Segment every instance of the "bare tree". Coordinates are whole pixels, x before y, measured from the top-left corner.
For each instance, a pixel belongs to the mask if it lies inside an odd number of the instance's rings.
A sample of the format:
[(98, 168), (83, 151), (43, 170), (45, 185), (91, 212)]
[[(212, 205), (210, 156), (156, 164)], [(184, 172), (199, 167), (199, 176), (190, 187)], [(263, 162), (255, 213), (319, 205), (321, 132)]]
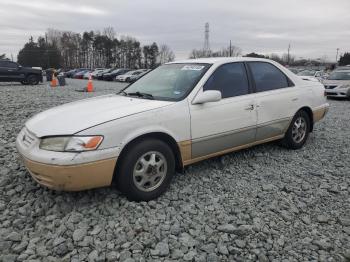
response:
[(159, 63), (162, 64), (169, 62), (174, 61), (175, 57), (174, 53), (170, 48), (170, 47), (165, 44), (161, 44), (159, 48)]

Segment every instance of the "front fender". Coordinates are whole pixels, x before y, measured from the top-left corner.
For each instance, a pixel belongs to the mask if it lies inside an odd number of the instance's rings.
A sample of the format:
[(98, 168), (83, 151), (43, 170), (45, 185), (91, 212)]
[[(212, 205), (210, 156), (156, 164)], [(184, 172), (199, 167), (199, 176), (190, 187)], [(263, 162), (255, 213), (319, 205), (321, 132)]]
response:
[(186, 100), (175, 103), (170, 106), (129, 116), (102, 124), (85, 130), (77, 134), (80, 135), (103, 135), (104, 139), (99, 149), (104, 149), (114, 147), (114, 148), (118, 147), (120, 151), (131, 141), (140, 136), (151, 133), (158, 132), (166, 134), (172, 137), (177, 142), (185, 141), (191, 139), (190, 126), (190, 115), (187, 100)]

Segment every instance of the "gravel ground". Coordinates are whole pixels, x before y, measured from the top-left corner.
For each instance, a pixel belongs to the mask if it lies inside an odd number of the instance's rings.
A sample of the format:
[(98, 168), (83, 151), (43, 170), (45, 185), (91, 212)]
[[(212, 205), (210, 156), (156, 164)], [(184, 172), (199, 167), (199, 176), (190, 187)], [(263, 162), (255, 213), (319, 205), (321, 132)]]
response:
[(305, 147), (297, 151), (286, 150), (273, 143), (256, 147), (210, 160), (188, 167), (184, 174), (176, 175), (168, 192), (155, 201), (136, 203), (130, 202), (113, 188), (105, 188), (76, 193), (54, 192), (37, 185), (32, 179), (19, 160), (15, 147), (15, 138), (27, 118), (45, 109), (67, 102), (87, 97), (114, 92), (122, 88), (122, 84), (93, 81), (97, 92), (90, 94), (74, 92), (74, 89), (85, 86), (86, 81), (68, 80), (68, 86), (51, 89), (45, 84), (38, 86), (29, 86), (0, 84), (0, 260), (5, 261), (173, 261), (350, 261), (350, 101), (330, 100), (330, 111), (326, 118), (316, 126)]

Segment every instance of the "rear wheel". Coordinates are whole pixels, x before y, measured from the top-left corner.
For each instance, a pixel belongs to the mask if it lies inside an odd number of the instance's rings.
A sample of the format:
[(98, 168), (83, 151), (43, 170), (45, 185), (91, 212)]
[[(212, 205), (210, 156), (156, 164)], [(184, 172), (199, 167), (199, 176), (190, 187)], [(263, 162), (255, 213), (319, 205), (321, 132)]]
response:
[(291, 123), (287, 131), (283, 140), (282, 141), (282, 145), (288, 148), (293, 149), (300, 149), (305, 143), (308, 137), (310, 130), (311, 125), (309, 116), (308, 115), (305, 111), (299, 111), (293, 118)]
[(175, 157), (170, 147), (162, 141), (154, 139), (147, 139), (135, 144), (128, 148), (121, 160), (120, 166), (117, 171), (117, 175), (116, 180), (118, 188), (126, 195), (128, 199), (136, 201), (148, 201), (158, 197), (167, 189), (175, 172)]
[(26, 84), (33, 85), (37, 85), (39, 82), (38, 78), (36, 77), (38, 76), (33, 75), (29, 75), (25, 81), (26, 82), (28, 83)]

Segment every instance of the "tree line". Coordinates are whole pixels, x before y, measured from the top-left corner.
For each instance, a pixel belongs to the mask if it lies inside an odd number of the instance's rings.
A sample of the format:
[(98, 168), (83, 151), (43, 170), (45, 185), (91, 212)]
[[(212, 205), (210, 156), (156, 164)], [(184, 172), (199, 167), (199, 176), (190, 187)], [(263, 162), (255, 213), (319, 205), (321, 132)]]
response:
[(79, 33), (68, 31), (62, 31), (54, 29), (48, 29), (44, 36), (40, 36), (36, 43), (31, 36), (29, 40), (19, 52), (17, 61), (24, 66), (36, 66), (44, 68), (62, 68), (66, 69), (77, 68), (91, 68), (106, 67), (129, 68), (137, 69), (138, 68), (154, 68), (160, 64), (175, 60), (175, 56), (170, 47), (165, 44), (158, 45), (155, 41), (149, 45), (142, 45), (136, 38), (129, 36), (122, 36), (117, 39), (115, 30), (111, 27), (106, 27), (102, 32), (98, 31), (92, 31)]
[[(245, 57), (266, 58), (277, 62), (283, 65), (288, 66), (317, 66), (331, 64), (327, 61), (327, 57), (325, 56), (318, 59), (309, 59), (301, 58), (297, 60), (295, 56), (286, 53), (281, 55), (275, 54), (275, 53), (267, 55), (260, 54), (253, 52), (243, 55)], [(228, 57), (232, 56), (233, 57), (242, 55), (242, 49), (236, 46), (229, 46), (217, 51), (198, 49), (194, 49), (190, 52), (189, 59), (212, 57)], [(345, 52), (344, 54), (340, 56), (338, 63), (339, 66), (346, 65), (350, 65), (350, 53)]]

